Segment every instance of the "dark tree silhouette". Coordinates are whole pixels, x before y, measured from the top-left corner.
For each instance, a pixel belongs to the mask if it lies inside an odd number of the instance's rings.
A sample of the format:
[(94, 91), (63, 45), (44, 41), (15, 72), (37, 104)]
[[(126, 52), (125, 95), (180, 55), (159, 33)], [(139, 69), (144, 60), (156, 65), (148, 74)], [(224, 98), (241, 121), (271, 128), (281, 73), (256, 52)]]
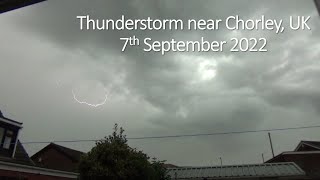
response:
[(126, 136), (122, 127), (118, 128), (116, 123), (114, 127), (114, 132), (110, 135), (102, 140), (96, 142), (96, 146), (92, 148), (90, 152), (83, 156), (80, 162), (79, 166), (80, 178), (88, 180), (92, 179), (99, 179), (122, 180), (126, 179), (131, 180), (135, 179), (144, 180), (160, 180), (169, 179), (166, 174), (166, 170), (162, 163), (165, 161), (158, 161), (154, 158), (150, 163), (150, 157), (143, 153), (143, 152), (129, 146), (127, 142)]

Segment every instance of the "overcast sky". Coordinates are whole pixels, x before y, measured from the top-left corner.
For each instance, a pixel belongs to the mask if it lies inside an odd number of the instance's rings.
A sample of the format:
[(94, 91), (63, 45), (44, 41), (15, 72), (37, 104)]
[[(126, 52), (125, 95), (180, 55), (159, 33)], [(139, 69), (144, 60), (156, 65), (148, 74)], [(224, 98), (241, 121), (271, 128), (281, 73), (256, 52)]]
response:
[[(0, 108), (6, 117), (22, 122), (24, 127), (20, 136), (21, 141), (44, 141), (86, 139), (98, 139), (110, 134), (115, 122), (124, 127), (128, 137), (154, 136), (252, 130), (319, 125), (320, 105), (320, 20), (312, 1), (203, 1), (170, 0), (158, 1), (141, 0), (123, 1), (116, 0), (102, 1), (69, 0), (71, 1), (49, 1), (0, 15), (1, 28), (0, 59)], [(287, 31), (277, 35), (273, 32), (260, 31), (256, 32), (239, 32), (238, 37), (265, 36), (269, 40), (268, 53), (232, 53), (228, 52), (214, 53), (169, 53), (164, 56), (154, 53), (144, 53), (133, 47), (122, 53), (120, 37), (134, 34), (140, 37), (150, 36), (159, 40), (167, 40), (174, 38), (181, 40), (193, 40), (202, 36), (210, 40), (221, 40), (233, 36), (232, 32), (222, 29), (218, 31), (164, 31), (154, 32), (80, 31), (76, 15), (88, 15), (100, 19), (118, 18), (123, 14), (131, 18), (145, 18), (149, 16), (154, 18), (207, 19), (224, 18), (230, 15), (238, 15), (248, 18), (254, 18), (264, 15), (270, 18), (287, 19), (291, 15), (313, 16), (309, 22), (312, 31)], [(130, 140), (130, 145), (139, 149), (150, 155), (177, 165), (217, 165), (221, 156), (224, 164), (261, 163), (262, 152), (267, 160), (271, 155), (267, 132), (246, 134), (164, 139)], [(275, 153), (293, 150), (300, 140), (320, 140), (319, 128), (299, 130), (272, 132)], [(86, 152), (95, 144), (91, 142), (59, 144)], [(73, 98), (72, 90), (77, 98), (92, 104), (103, 102), (106, 92), (108, 96), (106, 104), (95, 108), (84, 104), (80, 104)], [(47, 144), (24, 145), (30, 156)]]

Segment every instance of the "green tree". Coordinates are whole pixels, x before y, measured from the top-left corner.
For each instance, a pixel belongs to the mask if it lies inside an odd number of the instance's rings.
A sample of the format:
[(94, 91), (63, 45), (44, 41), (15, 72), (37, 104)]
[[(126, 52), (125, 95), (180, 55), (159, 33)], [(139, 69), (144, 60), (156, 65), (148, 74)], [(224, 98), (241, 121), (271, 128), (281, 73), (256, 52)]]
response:
[(96, 146), (91, 149), (91, 151), (84, 155), (81, 160), (79, 166), (80, 178), (88, 180), (100, 179), (121, 180), (127, 179), (130, 180), (138, 179), (141, 180), (164, 180), (169, 179), (166, 174), (166, 170), (163, 165), (164, 161), (158, 161), (154, 158), (150, 163), (150, 157), (135, 148), (130, 147), (127, 142), (126, 136), (122, 127), (118, 128), (118, 124), (115, 124), (113, 133), (107, 137), (103, 139), (96, 142)]

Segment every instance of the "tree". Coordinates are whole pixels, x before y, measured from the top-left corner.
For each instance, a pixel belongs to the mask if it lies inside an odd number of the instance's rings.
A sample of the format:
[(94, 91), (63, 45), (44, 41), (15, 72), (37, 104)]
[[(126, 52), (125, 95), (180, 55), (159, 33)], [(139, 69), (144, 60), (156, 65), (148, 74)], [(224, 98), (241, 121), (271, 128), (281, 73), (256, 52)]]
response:
[(126, 136), (122, 127), (118, 128), (118, 124), (115, 124), (113, 133), (107, 137), (103, 139), (96, 142), (96, 146), (91, 149), (91, 151), (84, 155), (81, 160), (79, 166), (80, 178), (88, 180), (100, 179), (121, 180), (127, 179), (130, 180), (136, 179), (143, 180), (164, 180), (169, 179), (166, 174), (166, 170), (163, 165), (164, 161), (159, 161), (155, 158), (150, 162), (150, 157), (135, 148), (130, 147), (127, 142)]

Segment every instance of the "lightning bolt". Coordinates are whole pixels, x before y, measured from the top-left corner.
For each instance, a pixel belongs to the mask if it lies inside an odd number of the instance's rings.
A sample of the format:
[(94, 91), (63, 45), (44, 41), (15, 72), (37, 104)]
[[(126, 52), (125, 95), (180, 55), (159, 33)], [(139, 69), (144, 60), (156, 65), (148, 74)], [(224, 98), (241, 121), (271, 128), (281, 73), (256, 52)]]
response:
[(77, 95), (75, 94), (73, 89), (72, 88), (72, 92), (74, 100), (81, 104), (83, 104), (93, 107), (98, 107), (104, 105), (106, 102), (108, 97), (108, 93), (105, 94), (105, 99), (100, 103), (96, 104), (86, 103), (88, 102), (77, 100), (79, 99), (75, 96)]

